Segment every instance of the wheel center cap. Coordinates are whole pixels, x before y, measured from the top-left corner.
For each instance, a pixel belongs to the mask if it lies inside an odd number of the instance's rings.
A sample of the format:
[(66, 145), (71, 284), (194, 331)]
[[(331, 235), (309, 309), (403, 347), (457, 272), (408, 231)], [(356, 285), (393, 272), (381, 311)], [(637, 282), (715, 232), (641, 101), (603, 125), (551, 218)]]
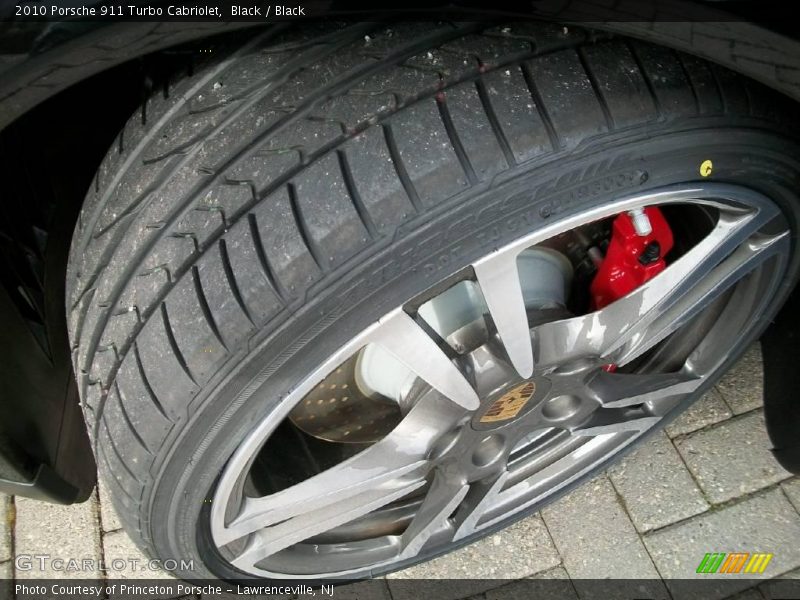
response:
[(526, 413), (535, 406), (546, 396), (550, 388), (549, 380), (541, 378), (524, 381), (489, 397), (473, 419), (472, 424), (473, 429), (482, 430), (491, 429), (504, 426)]

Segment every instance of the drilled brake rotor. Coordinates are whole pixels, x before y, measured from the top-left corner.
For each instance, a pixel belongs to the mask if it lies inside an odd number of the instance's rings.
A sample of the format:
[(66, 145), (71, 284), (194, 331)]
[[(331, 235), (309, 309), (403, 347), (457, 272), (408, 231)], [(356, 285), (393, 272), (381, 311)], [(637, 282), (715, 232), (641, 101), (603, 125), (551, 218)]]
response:
[(395, 402), (381, 397), (368, 397), (361, 392), (355, 383), (355, 369), (357, 361), (355, 355), (331, 373), (310, 392), (292, 411), (289, 416), (292, 423), (307, 434), (326, 441), (348, 443), (371, 443), (379, 440), (394, 428), (402, 417), (399, 405)]

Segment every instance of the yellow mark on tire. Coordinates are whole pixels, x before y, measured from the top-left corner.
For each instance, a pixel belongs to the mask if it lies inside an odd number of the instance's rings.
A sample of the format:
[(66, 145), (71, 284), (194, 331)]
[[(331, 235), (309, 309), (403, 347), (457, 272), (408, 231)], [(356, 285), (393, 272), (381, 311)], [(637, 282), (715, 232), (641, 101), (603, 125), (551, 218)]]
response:
[(700, 176), (707, 177), (711, 175), (713, 167), (712, 161), (707, 159), (701, 163), (699, 170)]

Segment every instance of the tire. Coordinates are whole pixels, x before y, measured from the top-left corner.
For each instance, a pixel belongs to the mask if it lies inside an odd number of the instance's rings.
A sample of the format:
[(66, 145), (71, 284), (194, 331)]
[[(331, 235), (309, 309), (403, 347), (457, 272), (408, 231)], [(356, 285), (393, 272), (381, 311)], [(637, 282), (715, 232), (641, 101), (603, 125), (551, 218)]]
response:
[[(619, 199), (680, 185), (723, 184), (745, 188), (770, 201), (796, 240), (799, 178), (796, 113), (787, 100), (726, 70), (667, 49), (577, 29), (530, 23), (488, 29), (457, 25), (364, 25), (267, 31), (219, 51), (216, 58), (152, 97), (129, 120), (97, 172), (74, 234), (66, 283), (69, 330), (84, 412), (102, 476), (128, 533), (151, 557), (193, 560), (195, 569), (176, 568), (182, 577), (250, 577), (215, 546), (209, 521), (219, 478), (244, 439), (316, 368), (372, 323), (503, 245)], [(776, 281), (708, 379), (665, 418), (663, 424), (701, 395), (768, 323), (798, 278), (798, 253), (794, 246), (785, 251)], [(347, 576), (378, 574), (430, 558), (495, 530), (541, 506), (541, 502), (459, 540), (382, 566), (353, 569)], [(564, 487), (562, 493), (606, 465), (609, 457)], [(709, 158), (715, 167), (709, 177), (698, 172)]]

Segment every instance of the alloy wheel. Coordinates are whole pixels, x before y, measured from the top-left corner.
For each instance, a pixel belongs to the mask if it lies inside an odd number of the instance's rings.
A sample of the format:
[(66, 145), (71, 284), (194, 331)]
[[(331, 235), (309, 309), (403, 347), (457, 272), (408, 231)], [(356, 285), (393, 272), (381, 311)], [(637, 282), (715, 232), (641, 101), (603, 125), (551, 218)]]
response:
[[(231, 458), (219, 480), (210, 511), (211, 535), (221, 557), (246, 574), (271, 577), (356, 577), (392, 569), (474, 537), (533, 510), (682, 410), (706, 388), (730, 357), (731, 350), (754, 329), (783, 274), (790, 243), (789, 229), (778, 208), (768, 198), (743, 187), (716, 184), (679, 186), (619, 200), (554, 222), (490, 253), (416, 298), (411, 298), (362, 331), (311, 372), (252, 431)], [(664, 271), (627, 295), (596, 311), (577, 299), (586, 286), (580, 275), (586, 247), (572, 253), (557, 241), (574, 234), (592, 246), (616, 214), (652, 205), (670, 212), (672, 224), (686, 232)], [(274, 464), (288, 444), (297, 458), (284, 462), (278, 476)]]

